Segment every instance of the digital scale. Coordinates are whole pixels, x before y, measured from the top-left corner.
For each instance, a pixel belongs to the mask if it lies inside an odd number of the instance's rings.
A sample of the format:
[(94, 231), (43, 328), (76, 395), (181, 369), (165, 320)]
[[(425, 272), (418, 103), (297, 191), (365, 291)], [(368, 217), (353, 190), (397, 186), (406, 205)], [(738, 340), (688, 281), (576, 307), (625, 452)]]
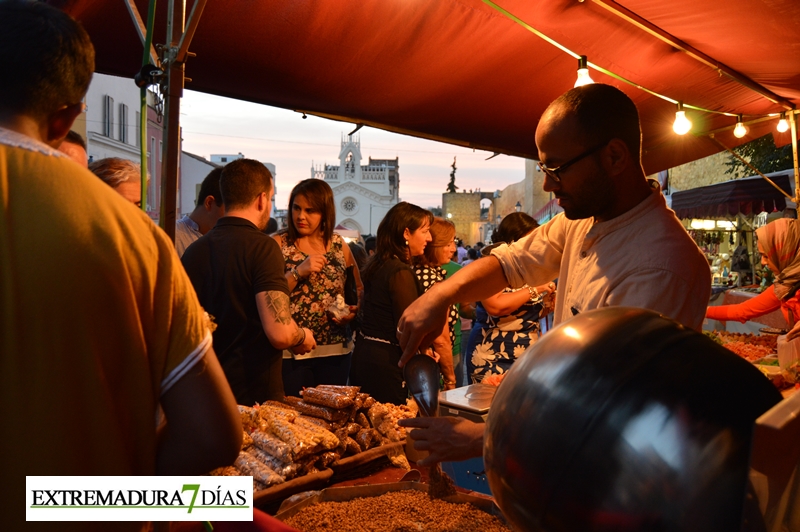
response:
[[(485, 423), (492, 401), (497, 390), (496, 386), (481, 384), (474, 384), (439, 393), (439, 417), (449, 416), (462, 417), (472, 422)], [(459, 487), (491, 495), (485, 472), (483, 457), (479, 457), (459, 462), (442, 462), (443, 471), (449, 475)]]
[(439, 416), (454, 416), (463, 417), (475, 422), (485, 422), (494, 396), (498, 387), (484, 384), (473, 384), (467, 386), (445, 391), (439, 393)]

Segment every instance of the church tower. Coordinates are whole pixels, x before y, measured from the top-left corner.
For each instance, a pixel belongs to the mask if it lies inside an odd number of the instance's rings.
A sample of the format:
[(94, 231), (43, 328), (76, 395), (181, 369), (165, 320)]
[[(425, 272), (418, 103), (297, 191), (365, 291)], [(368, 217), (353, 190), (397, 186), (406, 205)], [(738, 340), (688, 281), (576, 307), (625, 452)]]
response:
[(311, 174), (312, 178), (324, 179), (333, 189), (337, 225), (356, 231), (363, 235), (376, 234), (378, 225), (388, 210), (399, 201), (399, 158), (391, 159), (370, 159), (366, 165), (361, 165), (362, 157), (359, 135), (342, 135), (339, 156), (339, 165), (312, 165)]

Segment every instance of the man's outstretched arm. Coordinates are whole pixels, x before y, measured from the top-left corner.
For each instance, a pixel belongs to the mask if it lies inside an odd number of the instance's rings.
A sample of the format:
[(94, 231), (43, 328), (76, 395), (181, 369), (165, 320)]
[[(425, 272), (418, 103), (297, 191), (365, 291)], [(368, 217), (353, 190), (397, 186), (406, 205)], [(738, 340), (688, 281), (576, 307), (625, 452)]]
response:
[(421, 345), (429, 346), (441, 332), (446, 321), (449, 305), (464, 301), (477, 301), (498, 293), (507, 286), (508, 282), (499, 261), (493, 255), (478, 260), (461, 269), (451, 278), (436, 284), (424, 294), (416, 300), (405, 310), (398, 323), (398, 339), (403, 350), (403, 354), (399, 363), (401, 367), (415, 354)]

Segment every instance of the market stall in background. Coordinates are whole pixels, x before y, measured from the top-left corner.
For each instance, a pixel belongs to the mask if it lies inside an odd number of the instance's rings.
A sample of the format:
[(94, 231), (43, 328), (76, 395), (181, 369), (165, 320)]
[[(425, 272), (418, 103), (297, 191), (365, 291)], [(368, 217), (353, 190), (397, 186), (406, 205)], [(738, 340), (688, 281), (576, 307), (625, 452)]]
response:
[(792, 200), (795, 191), (793, 171), (784, 171), (766, 174), (771, 183), (759, 176), (732, 180), (690, 190), (674, 192), (671, 196), (672, 208), (684, 224), (708, 259), (714, 275), (714, 285), (720, 286), (733, 284), (737, 286), (761, 283), (758, 254), (753, 237), (753, 232), (770, 221), (782, 217), (796, 217), (796, 205)]
[[(749, 300), (765, 290), (773, 282), (773, 273), (761, 265), (755, 235), (755, 230), (778, 218), (797, 218), (796, 203), (791, 200), (795, 191), (793, 174), (790, 170), (766, 174), (769, 180), (756, 176), (732, 180), (690, 190), (674, 192), (671, 196), (672, 207), (708, 260), (712, 278), (712, 293), (710, 305), (733, 305)], [(726, 330), (730, 332), (759, 334), (761, 329), (787, 330), (788, 325), (783, 315), (777, 310), (742, 324), (734, 321), (722, 322), (710, 319), (704, 328), (711, 330)]]

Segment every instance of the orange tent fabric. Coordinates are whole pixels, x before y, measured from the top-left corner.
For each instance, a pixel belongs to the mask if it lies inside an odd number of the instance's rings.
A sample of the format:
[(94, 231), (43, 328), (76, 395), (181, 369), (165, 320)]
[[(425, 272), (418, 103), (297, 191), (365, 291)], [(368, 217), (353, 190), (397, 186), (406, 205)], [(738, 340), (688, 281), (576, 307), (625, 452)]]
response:
[[(537, 121), (548, 103), (575, 83), (577, 60), (479, 0), (208, 0), (190, 51), (198, 54), (186, 63), (189, 89), (362, 123), (375, 127), (513, 155), (537, 158), (534, 136)], [(784, 109), (610, 12), (597, 0), (496, 0), (499, 5), (549, 37), (596, 64), (654, 91), (702, 108), (746, 114), (778, 113)], [(624, 0), (624, 7), (795, 104), (800, 101), (800, 1), (784, 0)], [(593, 80), (618, 86), (632, 97), (642, 113), (645, 170), (651, 174), (716, 152), (721, 148), (706, 137), (678, 136), (671, 131), (676, 105), (592, 70)], [(64, 0), (58, 4), (84, 23), (97, 48), (97, 71), (132, 77), (140, 68), (142, 46), (122, 0)], [(716, 137), (730, 147), (773, 131), (781, 145), (789, 141), (789, 133), (775, 133), (776, 119), (752, 126), (750, 134), (740, 141), (727, 130)], [(688, 111), (697, 131), (708, 131), (735, 124), (732, 117)], [(165, 43), (166, 1), (159, 1), (154, 43)], [(147, 2), (134, 0), (142, 16), (147, 15)]]

